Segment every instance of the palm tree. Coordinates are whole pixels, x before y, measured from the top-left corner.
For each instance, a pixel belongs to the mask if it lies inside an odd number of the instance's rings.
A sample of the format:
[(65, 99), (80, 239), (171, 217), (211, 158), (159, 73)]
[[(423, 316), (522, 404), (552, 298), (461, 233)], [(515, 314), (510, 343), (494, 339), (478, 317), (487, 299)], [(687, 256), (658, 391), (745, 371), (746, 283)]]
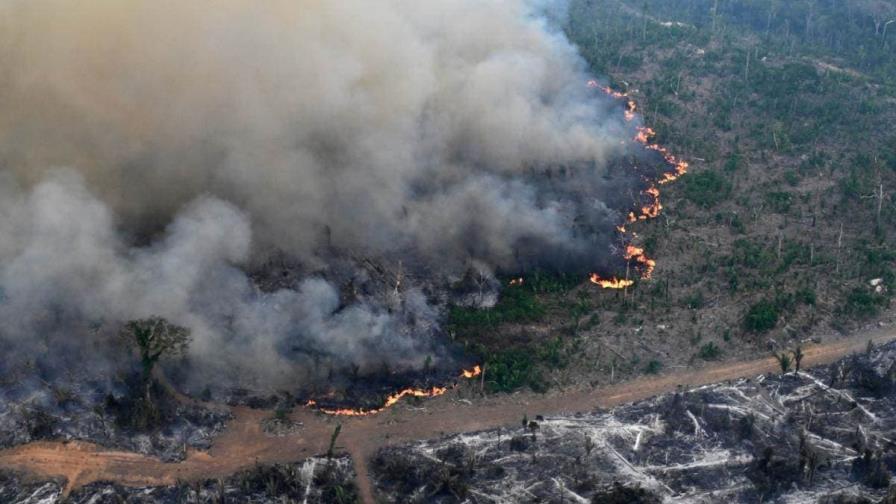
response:
[(789, 370), (792, 362), (791, 356), (785, 352), (783, 352), (774, 356), (778, 362), (782, 372), (782, 374), (786, 374)]

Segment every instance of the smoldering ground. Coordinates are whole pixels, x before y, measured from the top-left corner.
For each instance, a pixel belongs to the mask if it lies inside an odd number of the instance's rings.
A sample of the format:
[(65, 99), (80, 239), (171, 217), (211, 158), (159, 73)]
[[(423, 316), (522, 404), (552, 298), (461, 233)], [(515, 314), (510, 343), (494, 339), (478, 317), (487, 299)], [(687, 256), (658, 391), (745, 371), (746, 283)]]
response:
[[(615, 225), (622, 221), (643, 183), (639, 176), (615, 164), (631, 135), (615, 103), (586, 87), (586, 67), (567, 40), (541, 17), (546, 2), (479, 0), (285, 1), (11, 0), (0, 5), (0, 277), (0, 338), (10, 350), (2, 365), (39, 355), (62, 354), (100, 361), (123, 321), (156, 315), (191, 328), (194, 339), (187, 356), (189, 382), (271, 387), (298, 386), (330, 375), (333, 367), (412, 369), (451, 358), (439, 337), (439, 306), (429, 285), (445, 285), (475, 266), (483, 275), (540, 268), (586, 273), (613, 264)], [(286, 254), (303, 275), (277, 289), (260, 289), (245, 272), (258, 269), (273, 252)], [(407, 281), (387, 285), (360, 265), (366, 261), (396, 268)]]

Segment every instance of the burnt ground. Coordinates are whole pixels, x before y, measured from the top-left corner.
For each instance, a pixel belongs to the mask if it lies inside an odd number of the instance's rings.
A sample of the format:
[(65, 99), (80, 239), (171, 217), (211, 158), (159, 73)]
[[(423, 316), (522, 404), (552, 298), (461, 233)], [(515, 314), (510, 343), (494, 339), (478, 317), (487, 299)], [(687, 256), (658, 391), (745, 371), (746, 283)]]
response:
[(346, 504), (357, 501), (357, 491), (353, 483), (354, 475), (351, 459), (345, 456), (331, 458), (313, 457), (295, 464), (259, 465), (222, 479), (202, 480), (169, 486), (136, 488), (123, 486), (113, 483), (93, 483), (71, 492), (64, 501), (63, 496), (64, 484), (56, 481), (41, 482), (32, 480), (24, 475), (11, 472), (0, 472), (0, 501), (10, 504), (28, 504), (64, 502), (71, 504), (109, 504), (125, 502), (137, 504), (218, 504), (226, 502), (242, 502), (258, 504), (289, 502)]
[(82, 369), (64, 379), (49, 381), (41, 380), (37, 371), (17, 378), (14, 374), (0, 384), (0, 447), (9, 447), (42, 440), (76, 440), (89, 441), (105, 446), (156, 456), (164, 460), (183, 460), (187, 449), (208, 449), (217, 435), (221, 433), (230, 415), (227, 409), (180, 398), (173, 391), (156, 381), (153, 386), (154, 408), (152, 412), (142, 411), (134, 398), (143, 396), (138, 374), (132, 373), (117, 377), (91, 377), (89, 369)]
[(881, 502), (887, 495), (896, 462), (896, 342), (823, 367), (700, 387), (605, 411), (569, 416), (524, 416), (516, 426), (381, 449), (370, 464), (378, 492), (389, 502), (659, 502), (670, 500), (692, 502)]
[[(469, 384), (441, 397), (416, 404), (406, 402), (377, 415), (359, 418), (336, 418), (318, 414), (307, 408), (297, 409), (288, 415), (294, 428), (272, 433), (267, 426), (273, 413), (241, 407), (232, 408), (233, 418), (208, 451), (189, 451), (185, 460), (175, 463), (165, 462), (153, 457), (76, 442), (38, 442), (0, 451), (0, 467), (28, 472), (36, 478), (65, 478), (68, 491), (98, 482), (114, 481), (129, 487), (173, 486), (182, 481), (221, 479), (261, 464), (288, 464), (326, 451), (337, 424), (341, 423), (342, 427), (335, 449), (351, 454), (357, 474), (357, 486), (363, 502), (374, 502), (367, 464), (379, 449), (435, 438), (450, 433), (482, 432), (517, 424), (525, 415), (539, 423), (539, 415), (569, 419), (579, 412), (594, 412), (596, 407), (609, 408), (644, 400), (672, 391), (692, 390), (696, 386), (773, 373), (778, 365), (772, 358), (751, 361), (723, 363), (703, 370), (669, 373), (656, 377), (646, 377), (612, 386), (538, 394), (526, 393), (480, 396), (477, 385)], [(814, 367), (838, 361), (848, 355), (865, 351), (870, 340), (882, 345), (894, 339), (892, 330), (881, 330), (829, 344), (805, 347), (803, 365)]]

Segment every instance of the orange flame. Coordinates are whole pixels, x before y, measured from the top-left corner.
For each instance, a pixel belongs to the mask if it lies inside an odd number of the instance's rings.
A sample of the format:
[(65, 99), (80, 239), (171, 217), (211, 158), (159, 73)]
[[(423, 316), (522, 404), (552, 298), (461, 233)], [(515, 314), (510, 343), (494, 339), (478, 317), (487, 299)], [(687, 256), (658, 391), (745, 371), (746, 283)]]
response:
[[(456, 386), (456, 385), (448, 387), (433, 387), (429, 389), (423, 389), (407, 388), (388, 396), (387, 397), (382, 407), (369, 409), (356, 409), (344, 408), (338, 409), (316, 408), (322, 413), (334, 416), (349, 416), (358, 417), (375, 415), (396, 404), (403, 398), (407, 396), (415, 397), (428, 398), (440, 396)], [(481, 375), (481, 367), (477, 365), (469, 370), (463, 370), (459, 378), (471, 379)], [(306, 402), (306, 407), (317, 407), (317, 401), (312, 399)]]
[[(680, 160), (659, 144), (651, 143), (652, 138), (656, 135), (655, 130), (647, 126), (637, 126), (634, 141), (642, 144), (646, 148), (660, 153), (668, 164), (672, 166), (673, 170), (664, 172), (656, 182), (642, 192), (651, 200), (640, 209), (640, 214), (631, 211), (626, 218), (626, 224), (652, 219), (658, 217), (663, 209), (660, 199), (660, 192), (657, 186), (667, 184), (676, 180), (687, 173), (689, 166), (686, 161)], [(626, 248), (624, 258), (628, 261), (633, 262), (640, 274), (640, 279), (650, 279), (656, 265), (656, 261), (647, 256), (643, 249), (629, 244)], [(590, 80), (587, 84), (589, 88), (598, 88), (611, 97), (626, 100), (625, 120), (630, 121), (634, 119), (637, 108), (637, 104), (625, 93), (614, 90), (608, 87), (603, 87), (595, 80)], [(604, 288), (611, 289), (623, 289), (635, 284), (634, 280), (615, 278), (606, 279), (595, 273), (590, 278), (591, 282)], [(616, 227), (618, 231), (624, 236), (627, 232), (625, 224)]]
[(481, 367), (477, 364), (473, 369), (469, 370), (463, 370), (461, 377), (468, 379), (475, 378), (481, 374)]
[(512, 279), (509, 281), (509, 285), (512, 286), (522, 285), (524, 282), (524, 278), (520, 277), (521, 278)]
[(640, 209), (642, 213), (639, 217), (640, 220), (645, 220), (658, 217), (662, 210), (662, 205), (659, 199), (660, 192), (654, 185), (642, 192), (651, 197), (652, 201)]
[(593, 273), (590, 278), (590, 281), (594, 284), (598, 285), (606, 289), (622, 289), (630, 286), (634, 284), (633, 280), (615, 278), (609, 279), (605, 279), (601, 277), (596, 273)]
[(675, 156), (669, 152), (666, 148), (654, 143), (650, 143), (650, 139), (655, 136), (655, 131), (651, 128), (644, 126), (638, 126), (635, 141), (643, 144), (646, 148), (660, 153), (665, 158), (666, 162), (674, 167), (673, 171), (663, 173), (658, 183), (662, 185), (666, 184), (678, 179), (688, 171), (689, 165), (686, 161), (680, 160)]
[(644, 126), (637, 126), (637, 133), (634, 139), (636, 141), (643, 144), (648, 145), (649, 140), (655, 135), (655, 131), (651, 128)]
[(588, 87), (594, 89), (600, 89), (605, 93), (610, 96), (617, 99), (626, 99), (626, 109), (624, 113), (624, 117), (626, 121), (632, 121), (635, 117), (637, 106), (636, 102), (630, 99), (627, 93), (616, 91), (607, 86), (602, 86), (595, 80), (590, 80), (586, 83)]
[(628, 244), (625, 255), (626, 260), (634, 261), (641, 272), (641, 278), (646, 280), (651, 278), (654, 269), (656, 265), (656, 261), (647, 256), (643, 248), (636, 247)]

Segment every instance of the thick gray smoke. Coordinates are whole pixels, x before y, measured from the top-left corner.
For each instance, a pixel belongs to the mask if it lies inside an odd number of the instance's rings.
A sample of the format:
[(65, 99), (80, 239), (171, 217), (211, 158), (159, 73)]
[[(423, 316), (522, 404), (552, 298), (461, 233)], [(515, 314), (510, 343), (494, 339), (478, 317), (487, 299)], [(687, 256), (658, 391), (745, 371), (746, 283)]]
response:
[[(363, 283), (364, 273), (333, 274), (343, 258), (362, 258), (444, 278), (458, 278), (472, 265), (491, 271), (545, 267), (584, 270), (608, 258), (621, 185), (606, 172), (607, 160), (618, 155), (626, 132), (610, 102), (587, 90), (584, 65), (572, 46), (539, 16), (546, 3), (521, 0), (337, 0), (192, 0), (8, 0), (0, 6), (0, 339), (23, 351), (37, 352), (54, 333), (73, 345), (101, 341), (103, 332), (129, 319), (158, 315), (192, 328), (195, 339), (188, 356), (198, 376), (230, 376), (234, 382), (296, 383), (323, 372), (313, 368), (321, 356), (339, 365), (419, 367), (429, 354), (438, 358), (436, 312), (422, 292), (407, 284), (376, 296), (366, 291), (347, 299), (334, 276)], [(285, 254), (307, 274), (288, 288), (259, 290), (243, 271), (258, 267), (274, 250)]]

